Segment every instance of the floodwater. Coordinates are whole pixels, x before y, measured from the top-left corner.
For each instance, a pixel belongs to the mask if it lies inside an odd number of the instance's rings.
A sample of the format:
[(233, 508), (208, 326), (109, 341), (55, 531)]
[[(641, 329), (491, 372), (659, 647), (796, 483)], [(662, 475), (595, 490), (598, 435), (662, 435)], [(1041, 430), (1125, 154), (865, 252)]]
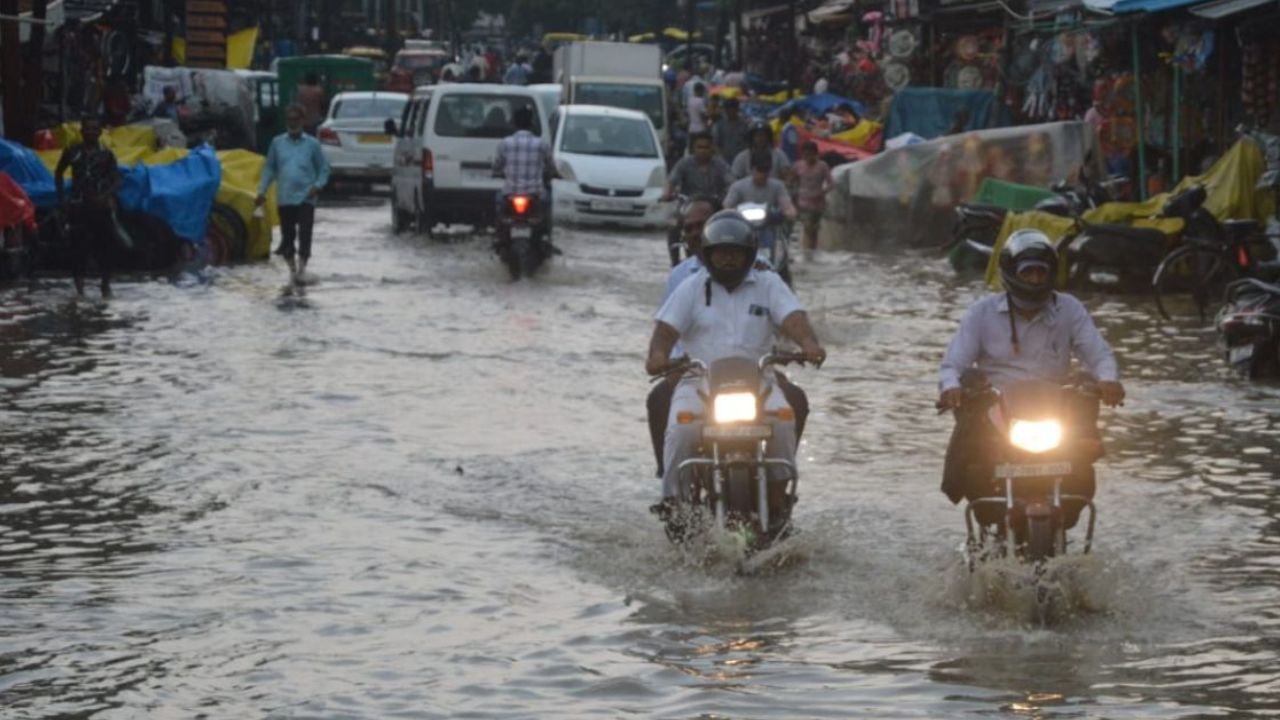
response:
[(831, 354), (827, 367), (795, 372), (815, 405), (803, 446), (797, 534), (777, 562), (752, 575), (671, 547), (646, 509), (658, 493), (644, 419), (643, 357), (664, 278), (665, 250), (657, 235), (576, 231), (560, 236), (565, 255), (533, 282), (509, 283), (482, 239), (457, 237), (449, 244), (390, 234), (387, 207), (372, 200), (323, 206), (312, 269), (320, 281), (302, 297), (281, 297), (281, 263), (218, 270), (210, 283), (120, 283), (111, 303), (72, 302), (68, 282), (0, 295), (0, 707), (4, 718), (616, 718), (1262, 717), (1280, 715), (1280, 387), (1232, 379), (1206, 334), (1162, 328), (1145, 298), (1087, 298), (1119, 355), (1131, 395), (1126, 407), (1103, 413), (1110, 456), (1100, 464), (1096, 553), (1063, 569), (1078, 607), (1047, 629), (1029, 621), (1018, 600), (970, 583), (958, 563), (964, 519), (936, 489), (951, 420), (932, 411), (936, 365), (964, 307), (982, 290), (956, 281), (941, 258), (830, 253), (797, 271), (797, 285)]

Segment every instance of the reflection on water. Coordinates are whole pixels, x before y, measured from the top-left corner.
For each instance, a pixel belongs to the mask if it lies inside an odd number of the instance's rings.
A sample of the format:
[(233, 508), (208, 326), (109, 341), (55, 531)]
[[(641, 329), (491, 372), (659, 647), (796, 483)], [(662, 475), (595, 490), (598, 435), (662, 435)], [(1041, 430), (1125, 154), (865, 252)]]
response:
[(643, 424), (643, 357), (666, 257), (658, 237), (576, 232), (561, 238), (566, 255), (538, 280), (510, 284), (483, 240), (456, 235), (448, 244), (388, 234), (384, 207), (337, 206), (320, 213), (314, 288), (285, 294), (281, 267), (223, 269), (207, 287), (122, 283), (111, 303), (73, 302), (58, 284), (0, 294), (0, 596), (0, 699), (8, 717), (876, 717), (948, 717), (966, 714), (1135, 718), (1270, 714), (1280, 710), (1276, 636), (1280, 621), (1280, 547), (1275, 484), (1280, 388), (1232, 379), (1211, 339), (1197, 329), (1161, 327), (1147, 298), (1086, 297), (1118, 352), (1131, 394), (1128, 406), (1102, 416), (1109, 453), (1099, 468), (1097, 553), (1057, 563), (1052, 579), (1069, 611), (1046, 629), (1029, 618), (1024, 579), (1011, 567), (968, 576), (959, 559), (964, 517), (936, 489), (950, 420), (932, 411), (936, 366), (953, 329), (979, 288), (955, 283), (942, 259), (834, 254), (798, 269), (797, 284), (832, 355), (824, 369), (797, 371), (815, 406), (803, 446), (797, 535), (745, 576), (730, 548), (672, 548), (646, 509), (658, 490)]

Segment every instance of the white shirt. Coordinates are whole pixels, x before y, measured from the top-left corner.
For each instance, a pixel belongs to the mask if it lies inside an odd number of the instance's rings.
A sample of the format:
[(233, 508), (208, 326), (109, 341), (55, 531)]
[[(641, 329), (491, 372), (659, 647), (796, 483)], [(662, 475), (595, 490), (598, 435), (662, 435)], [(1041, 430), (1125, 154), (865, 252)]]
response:
[(656, 316), (657, 320), (674, 328), (689, 356), (709, 364), (728, 357), (744, 357), (755, 360), (773, 350), (782, 322), (791, 314), (805, 309), (777, 273), (751, 269), (742, 283), (732, 293), (711, 279), (705, 269), (685, 279), (661, 307)]
[(704, 132), (707, 128), (705, 115), (706, 111), (706, 100), (702, 97), (695, 96), (690, 99), (687, 109), (688, 117), (688, 132), (691, 134), (699, 132)]
[(1083, 304), (1073, 296), (1056, 292), (1048, 303), (1031, 321), (1014, 314), (1020, 351), (1016, 356), (1013, 349), (1009, 304), (1005, 293), (991, 294), (977, 301), (963, 316), (960, 327), (948, 348), (940, 373), (940, 390), (958, 388), (963, 371), (976, 366), (997, 389), (1012, 381), (1038, 379), (1059, 381), (1068, 379), (1072, 354), (1077, 357), (1100, 382), (1118, 380), (1117, 366), (1111, 349), (1096, 327)]

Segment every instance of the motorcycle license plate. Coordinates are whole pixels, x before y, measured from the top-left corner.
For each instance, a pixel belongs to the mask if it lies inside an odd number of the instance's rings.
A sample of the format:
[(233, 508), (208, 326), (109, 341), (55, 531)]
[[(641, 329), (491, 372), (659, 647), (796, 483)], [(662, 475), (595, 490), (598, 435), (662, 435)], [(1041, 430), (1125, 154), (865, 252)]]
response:
[(1027, 464), (1001, 463), (995, 467), (995, 477), (1000, 478), (1059, 477), (1072, 473), (1072, 462), (1065, 461), (1051, 463)]
[(514, 239), (527, 239), (532, 237), (532, 227), (521, 225), (511, 227), (510, 232), (510, 236)]
[(706, 426), (703, 433), (705, 439), (726, 441), (731, 440), (766, 440), (772, 438), (772, 425), (751, 425), (749, 426)]
[(1229, 363), (1234, 364), (1250, 360), (1254, 352), (1254, 345), (1248, 344), (1235, 347), (1228, 349)]

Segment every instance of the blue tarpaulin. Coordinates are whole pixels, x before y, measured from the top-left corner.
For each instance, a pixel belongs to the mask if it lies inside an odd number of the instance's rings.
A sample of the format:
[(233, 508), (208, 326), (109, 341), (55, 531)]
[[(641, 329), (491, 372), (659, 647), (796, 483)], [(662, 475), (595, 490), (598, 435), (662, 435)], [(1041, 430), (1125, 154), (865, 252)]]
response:
[(955, 121), (957, 113), (963, 110), (968, 112), (969, 117), (965, 131), (1009, 126), (1010, 120), (1007, 108), (989, 90), (967, 90), (925, 87), (908, 87), (902, 89), (894, 96), (886, 122), (885, 137), (891, 138), (910, 131), (929, 140), (947, 134)]
[(1151, 13), (1174, 9), (1188, 5), (1196, 4), (1202, 0), (1117, 0), (1111, 8), (1112, 13), (1123, 14), (1143, 12)]
[(25, 146), (0, 138), (0, 171), (4, 171), (25, 191), (37, 208), (55, 207), (57, 203), (56, 191), (52, 175), (34, 152)]
[(852, 99), (846, 98), (830, 93), (821, 93), (791, 100), (780, 107), (777, 112), (781, 112), (788, 109), (794, 110), (802, 109), (810, 113), (827, 114), (840, 105), (847, 104), (851, 106), (860, 117), (865, 115), (865, 107), (862, 103)]
[(139, 163), (131, 168), (122, 168), (125, 180), (116, 196), (124, 209), (144, 212), (164, 220), (178, 236), (197, 243), (204, 242), (209, 214), (221, 181), (221, 165), (210, 145), (203, 145), (191, 151), (185, 158), (166, 165), (148, 166)]
[[(154, 215), (167, 223), (178, 236), (196, 243), (204, 243), (209, 213), (221, 182), (221, 165), (211, 147), (204, 145), (194, 150), (182, 159), (166, 165), (146, 166), (140, 163), (130, 168), (121, 168), (123, 183), (116, 196), (122, 208)], [(57, 199), (53, 176), (33, 151), (21, 145), (0, 138), (0, 171), (6, 172), (23, 188), (38, 209), (56, 207)], [(68, 177), (64, 179), (68, 188), (73, 179)]]

